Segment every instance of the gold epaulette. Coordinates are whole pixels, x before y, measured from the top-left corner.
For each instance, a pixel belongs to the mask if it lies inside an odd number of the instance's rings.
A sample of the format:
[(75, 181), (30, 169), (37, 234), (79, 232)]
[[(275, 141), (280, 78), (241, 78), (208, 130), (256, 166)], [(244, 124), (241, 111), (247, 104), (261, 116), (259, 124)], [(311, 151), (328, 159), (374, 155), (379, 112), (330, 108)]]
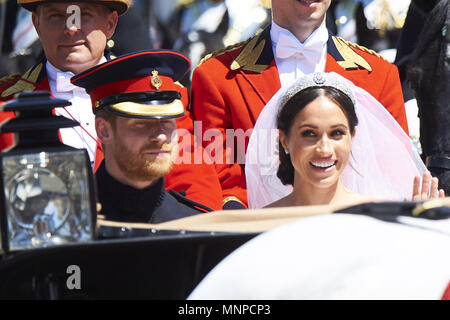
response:
[(337, 37), (346, 43), (348, 45), (352, 47), (356, 48), (360, 50), (376, 56), (386, 61), (387, 61), (384, 57), (375, 51), (371, 49), (366, 48), (366, 47), (359, 45), (355, 43), (350, 42), (340, 37)]
[(204, 57), (201, 60), (198, 65), (199, 66), (204, 62), (209, 59), (219, 55), (225, 52), (230, 51), (244, 45), (250, 41), (252, 39), (250, 38), (245, 41), (234, 44), (218, 50), (214, 51), (213, 52), (208, 54)]
[(337, 49), (343, 60), (335, 60), (339, 65), (346, 70), (356, 69), (359, 67), (366, 69), (368, 72), (372, 72), (372, 68), (370, 64), (360, 55), (356, 52), (349, 42), (339, 37), (333, 36), (332, 39)]
[(14, 82), (17, 78), (21, 77), (21, 74), (17, 73), (16, 73), (0, 78), (0, 86), (2, 86), (9, 83)]
[(21, 92), (30, 92), (35, 90), (36, 86), (35, 84), (44, 65), (45, 64), (41, 63), (35, 67), (30, 68), (16, 83), (1, 93), (1, 97), (7, 97), (15, 94)]

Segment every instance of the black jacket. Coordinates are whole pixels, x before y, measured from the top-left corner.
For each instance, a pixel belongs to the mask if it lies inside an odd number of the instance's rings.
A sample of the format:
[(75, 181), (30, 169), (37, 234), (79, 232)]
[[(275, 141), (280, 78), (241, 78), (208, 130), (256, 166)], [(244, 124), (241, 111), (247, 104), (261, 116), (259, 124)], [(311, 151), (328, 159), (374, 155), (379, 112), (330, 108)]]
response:
[(106, 170), (104, 162), (103, 161), (96, 173), (97, 190), (98, 200), (102, 206), (101, 214), (108, 220), (127, 222), (133, 222), (150, 223), (154, 224), (198, 214), (202, 212), (181, 203), (164, 189), (164, 178), (159, 179), (152, 185), (144, 189), (136, 189), (130, 186), (122, 184), (110, 175)]

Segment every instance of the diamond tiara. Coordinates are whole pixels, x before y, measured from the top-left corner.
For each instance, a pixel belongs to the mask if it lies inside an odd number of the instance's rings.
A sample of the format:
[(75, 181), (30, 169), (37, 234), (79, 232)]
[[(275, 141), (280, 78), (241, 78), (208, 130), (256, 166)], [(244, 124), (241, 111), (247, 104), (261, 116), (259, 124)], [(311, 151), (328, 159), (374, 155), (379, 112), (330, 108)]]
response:
[(317, 72), (315, 73), (306, 75), (302, 77), (292, 84), (287, 90), (281, 99), (280, 107), (281, 105), (280, 111), (291, 98), (298, 93), (308, 88), (313, 87), (321, 88), (324, 87), (332, 87), (340, 91), (350, 98), (350, 99), (355, 106), (356, 101), (351, 89), (344, 81), (341, 76), (334, 73)]

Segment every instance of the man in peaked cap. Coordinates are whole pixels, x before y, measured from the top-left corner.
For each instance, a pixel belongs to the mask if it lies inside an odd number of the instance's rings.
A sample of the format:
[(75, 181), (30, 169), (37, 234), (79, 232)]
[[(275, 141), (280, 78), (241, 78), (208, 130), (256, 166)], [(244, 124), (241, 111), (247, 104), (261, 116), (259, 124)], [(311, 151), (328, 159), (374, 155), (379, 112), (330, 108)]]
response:
[[(316, 72), (336, 72), (367, 91), (386, 108), (404, 130), (408, 132), (405, 107), (397, 68), (385, 60), (373, 51), (332, 35), (326, 27), (325, 19), (331, 0), (272, 0), (272, 23), (260, 33), (245, 42), (228, 47), (208, 55), (194, 71), (192, 81), (192, 107), (194, 120), (202, 122), (202, 134), (215, 127), (223, 132), (223, 143), (224, 149), (230, 144), (225, 133), (229, 130), (242, 130), (247, 133), (253, 128), (261, 111), (266, 104), (279, 89), (305, 74)], [(247, 204), (245, 172), (243, 161), (248, 143), (248, 138), (242, 146), (235, 146), (236, 154), (233, 159), (225, 159), (222, 164), (216, 166), (223, 191), (224, 206), (242, 206)], [(208, 148), (209, 141), (205, 139), (203, 147)]]
[[(12, 99), (17, 92), (41, 90), (48, 91), (55, 97), (71, 101), (73, 105), (65, 108), (56, 108), (54, 113), (79, 121), (80, 127), (61, 129), (60, 133), (62, 142), (76, 148), (85, 148), (88, 152), (95, 171), (103, 158), (101, 146), (96, 136), (95, 121), (92, 111), (90, 98), (84, 89), (70, 84), (70, 78), (74, 75), (107, 61), (104, 52), (107, 40), (111, 37), (115, 30), (119, 15), (124, 14), (131, 5), (132, 0), (87, 0), (83, 1), (55, 0), (18, 0), (18, 4), (32, 11), (33, 22), (44, 48), (45, 58), (22, 75), (17, 75), (0, 80), (0, 103)], [(222, 209), (222, 203), (220, 199), (221, 188), (213, 165), (204, 163), (196, 164), (176, 164), (171, 172), (166, 178), (166, 187), (180, 192), (185, 191), (187, 196), (203, 203), (214, 210)], [(68, 27), (71, 15), (67, 10), (70, 5), (77, 5), (81, 12), (81, 24), (79, 29), (74, 26)], [(184, 116), (177, 119), (177, 125), (193, 132), (192, 119), (187, 112)], [(0, 134), (0, 151), (13, 145), (13, 134)], [(179, 87), (185, 107), (189, 104), (187, 89)], [(10, 112), (0, 112), (0, 122), (11, 118), (15, 115)], [(187, 154), (193, 154), (192, 150), (182, 150)]]
[[(97, 148), (97, 141), (95, 135), (94, 117), (91, 111), (89, 95), (82, 89), (70, 85), (70, 77), (107, 60), (104, 54), (107, 41), (114, 34), (118, 21), (118, 16), (124, 14), (131, 4), (131, 0), (115, 0), (105, 1), (101, 0), (85, 1), (17, 0), (18, 4), (31, 11), (32, 22), (38, 35), (46, 57), (23, 74), (3, 80), (4, 84), (0, 84), (0, 101), (6, 101), (14, 97), (16, 93), (26, 91), (43, 90), (51, 92), (53, 96), (71, 101), (73, 106), (55, 109), (55, 113), (75, 120), (81, 123), (79, 127), (60, 130), (62, 142), (73, 147), (86, 149), (92, 162), (100, 152)], [(0, 148), (3, 149), (12, 145), (14, 137), (10, 134), (0, 136)], [(68, 9), (72, 5), (76, 5), (80, 10), (80, 16), (79, 25), (71, 22), (76, 22), (73, 11)], [(0, 121), (15, 116), (11, 113), (1, 113)]]
[[(78, 2), (98, 3), (104, 5), (110, 9), (117, 12), (119, 16), (123, 14), (128, 10), (132, 3), (132, 0), (78, 0)], [(71, 2), (66, 0), (17, 0), (18, 4), (22, 6), (28, 10), (32, 11), (36, 10), (37, 6), (41, 4), (53, 2), (59, 3), (66, 2)]]
[(166, 192), (164, 178), (170, 171), (178, 155), (178, 139), (176, 119), (184, 115), (184, 107), (176, 82), (189, 70), (189, 60), (178, 53), (167, 51), (144, 51), (123, 56), (90, 69), (72, 78), (72, 82), (76, 85), (85, 88), (90, 95), (94, 113), (96, 117), (95, 124), (97, 135), (104, 147), (104, 159), (96, 174), (98, 199), (102, 205), (102, 214), (109, 220), (132, 222), (158, 223), (199, 213), (192, 208), (201, 206), (190, 201), (191, 207), (179, 202), (190, 202), (180, 195)]

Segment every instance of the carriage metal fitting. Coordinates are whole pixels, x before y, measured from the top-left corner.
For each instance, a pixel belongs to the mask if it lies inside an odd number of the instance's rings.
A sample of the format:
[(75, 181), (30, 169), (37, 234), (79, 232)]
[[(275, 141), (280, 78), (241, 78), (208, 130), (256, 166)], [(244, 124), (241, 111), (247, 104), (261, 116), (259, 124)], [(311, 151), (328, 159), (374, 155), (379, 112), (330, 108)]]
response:
[[(412, 211), (412, 215), (416, 217), (420, 216), (420, 215), (433, 209), (444, 207), (450, 207), (450, 200), (449, 198), (446, 198), (442, 199), (435, 199), (426, 201), (417, 205)], [(448, 210), (446, 214), (444, 214), (444, 218), (448, 218), (449, 217), (448, 212)], [(440, 218), (438, 217), (427, 217), (430, 218)]]

